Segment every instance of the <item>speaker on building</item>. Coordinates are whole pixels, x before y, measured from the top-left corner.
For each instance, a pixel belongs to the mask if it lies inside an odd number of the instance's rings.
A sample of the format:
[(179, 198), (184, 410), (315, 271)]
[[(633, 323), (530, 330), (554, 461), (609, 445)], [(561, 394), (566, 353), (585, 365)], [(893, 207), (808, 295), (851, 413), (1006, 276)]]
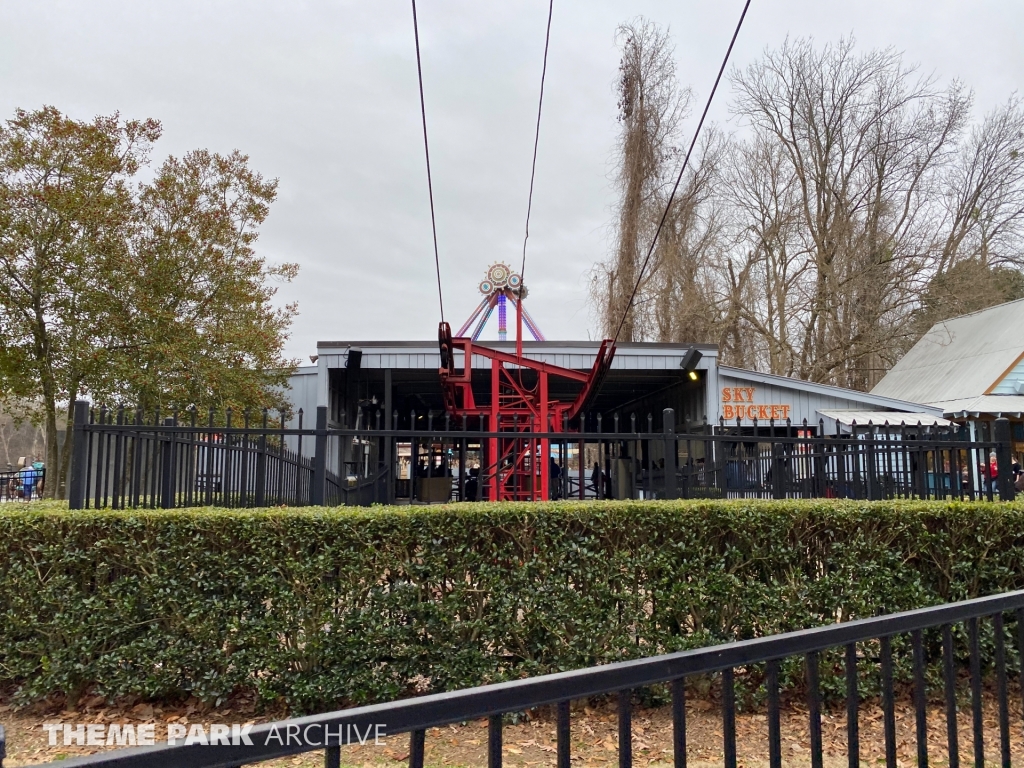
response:
[(360, 368), (361, 366), (362, 351), (358, 349), (349, 349), (346, 359), (346, 368), (355, 370)]

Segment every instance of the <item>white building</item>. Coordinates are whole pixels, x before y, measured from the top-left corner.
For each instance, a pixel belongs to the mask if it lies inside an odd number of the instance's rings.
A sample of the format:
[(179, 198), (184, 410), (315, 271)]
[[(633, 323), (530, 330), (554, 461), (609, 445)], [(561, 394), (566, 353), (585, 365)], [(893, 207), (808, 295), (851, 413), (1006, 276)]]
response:
[(872, 395), (917, 401), (940, 411), (944, 417), (967, 426), (972, 436), (984, 440), (991, 439), (992, 421), (1003, 416), (1010, 420), (1015, 454), (1024, 447), (1024, 299), (936, 323), (872, 390)]

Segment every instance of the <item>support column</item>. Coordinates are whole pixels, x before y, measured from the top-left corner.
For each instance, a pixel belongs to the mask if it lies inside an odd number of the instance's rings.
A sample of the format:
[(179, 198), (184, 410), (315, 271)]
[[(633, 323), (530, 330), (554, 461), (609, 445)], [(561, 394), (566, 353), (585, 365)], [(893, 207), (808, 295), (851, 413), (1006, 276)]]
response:
[(327, 406), (318, 406), (316, 417), (314, 466), (310, 503), (315, 506), (323, 506), (325, 502), (327, 445), (327, 430), (328, 410)]
[[(498, 432), (500, 404), (500, 372), (502, 365), (500, 361), (492, 358), (491, 405), (491, 411), (489, 431)], [(499, 473), (499, 442), (497, 438), (488, 438), (489, 454), (488, 460), (490, 475), (490, 501), (500, 501), (499, 490), (500, 486)]]
[[(387, 467), (385, 503), (390, 504), (395, 504), (397, 477), (397, 437), (388, 435), (384, 439), (384, 455), (383, 459)], [(392, 369), (388, 368), (384, 370), (384, 428), (389, 431), (395, 429), (393, 417)]]
[[(541, 455), (540, 464), (540, 499), (546, 501), (550, 499), (550, 440), (543, 437), (540, 441), (540, 451)], [(549, 425), (550, 415), (548, 400), (548, 374), (542, 370), (539, 375), (539, 395), (540, 399), (539, 408), (541, 431), (546, 432), (553, 431)]]
[[(979, 474), (979, 464), (977, 448), (973, 448), (968, 452), (970, 465), (970, 475), (971, 481), (970, 498), (974, 499), (976, 493), (979, 500), (981, 497), (981, 486)], [(978, 440), (975, 420), (968, 421), (969, 433), (969, 442), (974, 443)], [(987, 463), (987, 456), (983, 458)]]
[(515, 299), (516, 309), (516, 354), (520, 359), (522, 356), (522, 345), (523, 335), (522, 331), (523, 327), (523, 319), (522, 296), (520, 291), (520, 295)]

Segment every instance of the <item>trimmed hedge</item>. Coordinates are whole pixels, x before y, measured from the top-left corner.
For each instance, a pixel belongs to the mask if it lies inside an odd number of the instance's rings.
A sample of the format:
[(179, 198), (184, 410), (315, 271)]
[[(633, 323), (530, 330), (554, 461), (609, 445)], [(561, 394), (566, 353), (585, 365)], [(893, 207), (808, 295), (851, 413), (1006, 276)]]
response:
[(101, 694), (168, 698), (189, 694), (214, 702), (241, 690), (256, 690), (263, 701), (283, 701), (297, 710), (392, 699), (418, 689), (442, 690), (579, 667), (918, 607), (1024, 587), (1024, 507), (1018, 504), (819, 501), (709, 501), (568, 503), (312, 509), (79, 512), (7, 504), (0, 512), (0, 682), (23, 703), (61, 692), (73, 697), (90, 687)]

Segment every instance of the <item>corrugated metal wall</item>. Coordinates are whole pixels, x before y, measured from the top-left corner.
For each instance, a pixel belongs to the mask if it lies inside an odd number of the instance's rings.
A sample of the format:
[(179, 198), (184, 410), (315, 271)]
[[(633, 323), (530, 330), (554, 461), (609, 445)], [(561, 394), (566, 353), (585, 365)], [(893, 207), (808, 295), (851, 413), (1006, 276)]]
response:
[[(724, 416), (723, 405), (790, 405), (789, 418), (795, 424), (799, 424), (805, 419), (809, 423), (817, 423), (820, 417), (818, 410), (842, 410), (877, 409), (867, 402), (809, 392), (797, 387), (784, 387), (772, 384), (767, 384), (726, 375), (720, 371), (718, 392), (711, 395), (717, 399), (718, 411), (714, 416), (715, 421)], [(754, 389), (753, 396), (749, 402), (723, 402), (723, 388), (735, 388)], [(750, 424), (752, 420), (744, 416), (741, 423)], [(735, 424), (735, 416), (727, 421)]]
[[(298, 428), (298, 410), (303, 409), (303, 428), (314, 428), (316, 419), (318, 376), (318, 371), (316, 367), (304, 367), (296, 370), (289, 378), (290, 390), (288, 394), (292, 405), (292, 416), (286, 423), (287, 428)], [(308, 438), (303, 441), (302, 448), (302, 454), (308, 457), (314, 456), (314, 441)], [(296, 437), (286, 437), (286, 444), (291, 451), (298, 451), (298, 442)]]

